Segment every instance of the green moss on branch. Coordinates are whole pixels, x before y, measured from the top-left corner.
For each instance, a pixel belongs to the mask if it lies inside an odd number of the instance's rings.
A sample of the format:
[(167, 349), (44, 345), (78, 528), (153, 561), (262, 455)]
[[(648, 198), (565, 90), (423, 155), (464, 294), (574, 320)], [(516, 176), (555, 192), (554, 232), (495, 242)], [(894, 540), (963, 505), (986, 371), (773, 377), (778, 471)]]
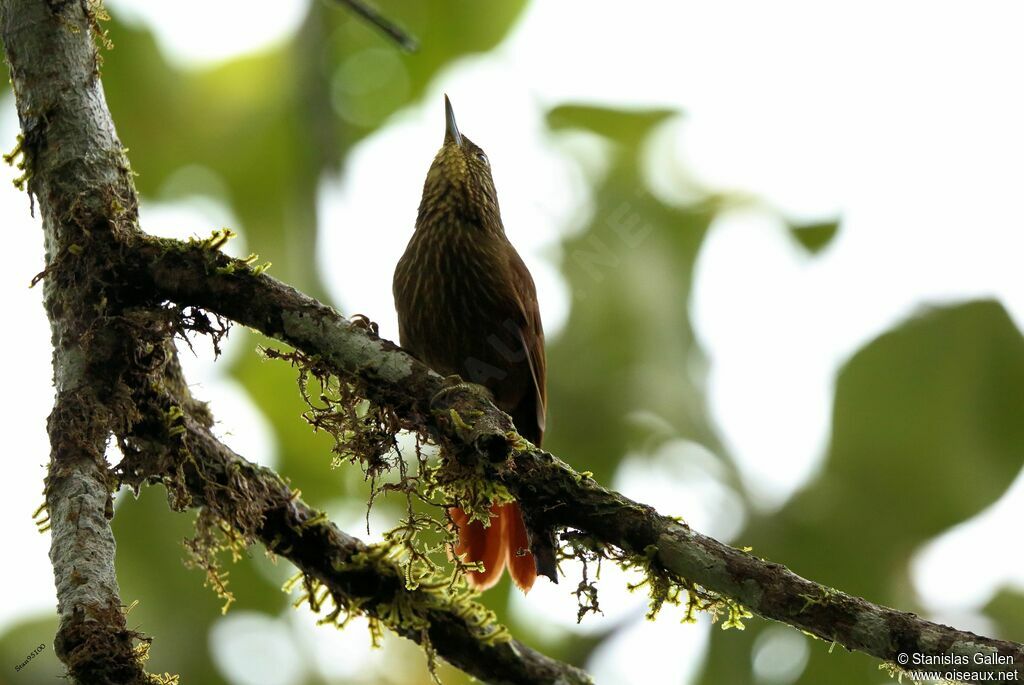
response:
[[(831, 592), (783, 567), (723, 544), (581, 476), (551, 454), (530, 447), (516, 436), (507, 417), (484, 398), (470, 393), (445, 392), (445, 381), (372, 331), (353, 325), (333, 310), (265, 275), (217, 272), (217, 267), (231, 261), (225, 256), (195, 250), (186, 245), (140, 243), (131, 258), (135, 274), (150, 292), (177, 302), (202, 307), (255, 328), (317, 358), (344, 381), (357, 384), (374, 404), (391, 409), (404, 428), (425, 434), (462, 462), (481, 469), (482, 476), (503, 486), (522, 504), (530, 532), (540, 535), (567, 529), (580, 531), (634, 561), (647, 558), (655, 585), (655, 602), (670, 600), (676, 587), (707, 592), (709, 610), (725, 611), (725, 625), (736, 626), (748, 610), (844, 646), (891, 662), (902, 652), (942, 654), (970, 649), (990, 650), (1009, 658), (1009, 663), (987, 665), (987, 671), (1024, 674), (1024, 645), (978, 636), (943, 626), (836, 591)], [(807, 602), (806, 597), (823, 597), (819, 602)]]

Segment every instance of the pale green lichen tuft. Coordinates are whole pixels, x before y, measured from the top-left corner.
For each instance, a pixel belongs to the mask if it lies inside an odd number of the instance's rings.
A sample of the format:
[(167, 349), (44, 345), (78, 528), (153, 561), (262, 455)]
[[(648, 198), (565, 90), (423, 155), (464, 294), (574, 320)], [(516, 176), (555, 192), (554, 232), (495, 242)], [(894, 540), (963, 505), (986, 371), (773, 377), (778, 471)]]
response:
[(237, 234), (229, 228), (225, 227), (213, 231), (209, 237), (204, 239), (197, 238), (193, 238), (188, 241), (189, 246), (196, 246), (213, 251), (220, 251), (229, 240), (237, 236)]
[(184, 424), (184, 413), (180, 406), (172, 405), (165, 413), (164, 417), (166, 434), (170, 437), (179, 437), (185, 434), (187, 430)]
[(201, 569), (205, 574), (204, 586), (211, 588), (223, 602), (221, 609), (222, 614), (226, 614), (235, 598), (228, 585), (229, 571), (224, 570), (220, 562), (220, 555), (225, 552), (230, 554), (232, 563), (236, 563), (243, 558), (249, 541), (236, 530), (235, 526), (217, 516), (209, 508), (202, 508), (195, 524), (195, 536), (182, 542), (189, 554), (184, 563), (186, 567)]
[[(176, 674), (171, 674), (166, 672), (162, 674), (146, 674), (146, 680), (151, 685), (179, 685), (180, 681), (180, 676)], [(149, 659), (151, 643), (148, 641), (142, 641), (132, 649), (135, 657), (139, 663), (144, 664)]]
[[(893, 662), (883, 662), (878, 665), (878, 670), (886, 672), (890, 678), (897, 681), (897, 683), (902, 683), (905, 681), (914, 685), (918, 685), (925, 682), (936, 682), (934, 681), (921, 681), (913, 678), (912, 674)], [(950, 681), (940, 681), (944, 683)]]
[[(424, 649), (432, 678), (437, 682), (437, 660), (429, 632), (437, 616), (446, 615), (462, 620), (473, 635), (484, 644), (490, 645), (508, 641), (510, 637), (506, 628), (498, 623), (493, 612), (475, 601), (476, 593), (442, 575), (421, 560), (406, 558), (406, 547), (393, 538), (369, 547), (343, 562), (336, 561), (333, 566), (335, 573), (370, 573), (382, 579), (405, 576), (406, 591), (394, 592), (386, 600), (374, 601), (364, 598), (355, 601), (332, 591), (320, 581), (300, 573), (288, 580), (283, 588), (287, 593), (301, 587), (301, 591), (293, 606), (307, 604), (314, 613), (323, 614), (318, 623), (344, 628), (354, 616), (362, 615), (368, 618), (371, 642), (375, 648), (380, 646), (384, 628), (417, 640)], [(408, 586), (410, 577), (415, 580), (413, 589)]]
[(597, 564), (598, 571), (595, 580), (599, 578), (601, 560), (612, 561), (624, 569), (641, 572), (642, 580), (626, 585), (630, 592), (646, 588), (649, 596), (649, 603), (646, 619), (654, 621), (665, 605), (685, 606), (683, 623), (696, 623), (698, 613), (708, 614), (713, 622), (721, 621), (722, 629), (744, 629), (744, 620), (753, 617), (751, 612), (731, 598), (718, 594), (667, 570), (657, 563), (658, 548), (654, 545), (647, 546), (643, 554), (632, 554), (599, 542), (589, 536), (576, 532), (562, 534), (562, 539), (568, 543), (560, 551), (561, 558), (571, 558), (583, 562), (582, 579), (575, 593), (578, 601), (578, 622), (588, 613), (598, 613), (600, 609), (596, 584), (588, 578), (588, 564)]
[(37, 531), (41, 534), (45, 533), (51, 529), (51, 523), (45, 500), (32, 514), (32, 518), (37, 528)]
[[(88, 0), (86, 4), (86, 11), (91, 31), (99, 47), (105, 50), (109, 51), (113, 49), (114, 45), (107, 30), (102, 26), (101, 22), (109, 22), (111, 18), (104, 5), (102, 0)], [(97, 60), (97, 67), (102, 66), (102, 55), (97, 52), (96, 56)]]
[[(386, 627), (406, 635), (417, 635), (432, 663), (434, 655), (427, 635), (433, 609), (453, 610), (470, 623), (483, 641), (506, 639), (508, 634), (495, 623), (493, 614), (474, 601), (463, 575), (472, 568), (454, 555), (455, 529), (450, 512), (452, 507), (462, 508), (469, 520), (489, 525), (493, 505), (515, 501), (507, 487), (494, 479), (495, 464), (479, 458), (460, 458), (459, 445), (441, 444), (432, 450), (430, 437), (422, 427), (403, 420), (392, 410), (369, 401), (359, 379), (338, 378), (323, 359), (299, 352), (264, 349), (265, 357), (289, 362), (298, 372), (298, 388), (307, 408), (302, 417), (317, 431), (327, 432), (334, 440), (332, 466), (348, 463), (359, 465), (370, 487), (368, 510), (379, 495), (396, 494), (405, 499), (405, 513), (381, 544), (372, 546), (334, 569), (339, 572), (371, 568), (380, 576), (397, 575), (405, 590), (381, 605), (354, 604), (334, 595), (317, 581), (300, 575), (292, 579), (287, 590), (302, 584), (303, 593), (299, 600), (318, 612), (325, 611), (322, 622), (343, 626), (353, 613), (368, 615), (373, 636)], [(648, 618), (653, 620), (666, 603), (686, 606), (684, 621), (695, 622), (698, 611), (707, 613), (724, 628), (743, 629), (743, 621), (752, 615), (742, 605), (670, 572), (657, 561), (658, 549), (653, 544), (640, 555), (604, 545), (581, 533), (567, 532), (560, 537), (567, 543), (559, 550), (560, 558), (583, 561), (583, 576), (577, 587), (578, 619), (600, 611), (596, 584), (604, 559), (640, 573), (643, 578), (629, 589), (646, 588), (650, 596)], [(435, 419), (471, 440), (480, 427), (473, 425), (483, 415), (446, 405), (435, 410)], [(511, 456), (534, 447), (513, 432), (507, 434)], [(405, 429), (413, 438), (413, 448), (401, 449), (396, 436)], [(593, 477), (586, 472), (578, 476), (580, 480)]]
[[(257, 276), (266, 272), (273, 264), (268, 261), (258, 265), (259, 255), (255, 253), (251, 253), (243, 258), (233, 259), (225, 265), (216, 267), (215, 272), (220, 275), (228, 275), (246, 273)], [(213, 231), (209, 237), (203, 239), (197, 238), (190, 239), (188, 245), (197, 246), (205, 250), (220, 251), (229, 240), (236, 237), (236, 233), (229, 228), (225, 227)]]
[[(407, 587), (412, 589), (450, 565), (455, 568), (446, 584), (452, 588), (464, 573), (480, 568), (475, 564), (468, 564), (454, 554), (456, 535), (450, 512), (452, 505), (461, 508), (471, 520), (489, 525), (492, 505), (514, 501), (507, 488), (487, 477), (482, 464), (473, 459), (470, 467), (441, 449), (439, 459), (433, 458), (435, 451), (425, 449), (429, 437), (421, 431), (414, 431), (412, 453), (404, 455), (396, 437), (406, 427), (391, 409), (371, 403), (360, 386), (334, 376), (322, 360), (299, 352), (263, 349), (264, 357), (286, 361), (298, 370), (298, 387), (307, 408), (302, 417), (316, 430), (328, 433), (334, 439), (332, 468), (347, 463), (358, 465), (369, 483), (368, 510), (380, 494), (396, 494), (405, 499), (405, 514), (396, 527), (387, 533), (387, 540), (402, 550), (401, 558)], [(457, 412), (445, 413), (446, 417), (471, 431), (473, 427)], [(375, 330), (373, 322), (360, 320), (353, 323)]]
[(3, 155), (4, 162), (22, 172), (18, 177), (13, 180), (14, 187), (21, 191), (25, 191), (30, 176), (25, 155), (24, 142), (24, 135), (19, 133), (16, 144), (12, 151)]
[(830, 587), (822, 586), (820, 589), (820, 595), (816, 596), (805, 594), (797, 595), (805, 601), (800, 610), (802, 613), (812, 606), (821, 606), (829, 604), (840, 595), (840, 592)]

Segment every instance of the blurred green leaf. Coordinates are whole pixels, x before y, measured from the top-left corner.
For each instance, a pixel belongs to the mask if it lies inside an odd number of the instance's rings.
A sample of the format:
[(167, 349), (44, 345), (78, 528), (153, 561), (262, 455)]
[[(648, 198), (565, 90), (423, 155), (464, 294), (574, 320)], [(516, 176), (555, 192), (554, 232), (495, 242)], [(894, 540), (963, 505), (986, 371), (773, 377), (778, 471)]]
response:
[(834, 221), (806, 224), (790, 225), (790, 233), (802, 247), (811, 254), (817, 254), (831, 243), (838, 231), (840, 221)]
[(664, 205), (649, 193), (638, 171), (643, 141), (654, 126), (673, 113), (667, 111), (621, 112), (592, 107), (566, 106), (554, 109), (548, 116), (553, 128), (582, 128), (599, 133), (614, 145), (613, 165), (602, 185), (594, 191), (593, 219), (582, 233), (564, 242), (562, 271), (572, 290), (573, 301), (570, 319), (563, 333), (548, 345), (549, 415), (548, 447), (567, 455), (585, 455), (586, 462), (573, 465), (593, 472), (600, 482), (609, 482), (620, 459), (629, 449), (629, 416), (648, 411), (683, 435), (713, 448), (717, 445), (702, 402), (702, 379), (690, 375), (702, 356), (694, 341), (687, 310), (694, 261), (713, 214), (702, 206), (683, 210)]
[(594, 106), (574, 104), (567, 104), (553, 108), (548, 114), (548, 122), (552, 130), (573, 129), (583, 129), (600, 135), (628, 147), (637, 147), (656, 125), (679, 113), (674, 110), (668, 109), (658, 109), (627, 111)]
[[(989, 506), (1005, 492), (1024, 464), (1024, 339), (1001, 305), (988, 300), (923, 311), (865, 346), (842, 369), (837, 380), (831, 442), (820, 475), (778, 512), (756, 516), (740, 540), (767, 558), (782, 562), (801, 575), (885, 605), (913, 611), (917, 602), (908, 577), (908, 560), (924, 543)], [(752, 682), (751, 649), (765, 622), (754, 619), (742, 635), (715, 635), (703, 682)], [(829, 654), (827, 643), (813, 642), (811, 658), (801, 682), (825, 682), (842, 685), (877, 681), (877, 660), (838, 649)]]
[[(336, 2), (311, 1), (309, 13), (295, 37), (269, 49), (208, 68), (183, 69), (166, 62), (151, 32), (113, 21), (108, 26), (117, 49), (106, 55), (103, 76), (105, 91), (122, 141), (128, 147), (143, 200), (173, 202), (196, 194), (223, 203), (236, 215), (250, 248), (273, 265), (271, 274), (313, 295), (326, 299), (316, 266), (317, 192), (324, 173), (341, 168), (350, 148), (401, 109), (421, 97), (438, 71), (456, 59), (492, 48), (502, 40), (527, 3), (523, 0), (497, 0), (488, 3), (397, 0), (379, 3), (379, 9), (421, 39), (421, 51), (409, 56)], [(119, 544), (118, 571), (124, 601), (140, 600), (130, 616), (135, 627), (156, 638), (150, 668), (180, 673), (184, 682), (219, 682), (206, 647), (206, 633), (220, 615), (221, 601), (203, 583), (203, 572), (184, 569), (181, 540), (191, 535), (192, 515), (169, 513), (162, 489), (149, 487), (140, 499), (121, 502), (113, 524)], [(361, 507), (368, 491), (358, 468), (330, 468), (332, 440), (324, 434), (314, 434), (301, 417), (305, 409), (296, 385), (296, 370), (283, 363), (265, 361), (255, 353), (256, 344), (274, 344), (237, 327), (232, 334), (246, 336), (246, 352), (236, 358), (230, 372), (247, 390), (272, 427), (279, 446), (279, 469), (313, 506), (322, 507), (348, 496)], [(257, 546), (240, 564), (224, 563), (240, 607), (274, 614), (289, 604)], [(202, 236), (218, 226), (188, 226), (185, 230)], [(495, 592), (490, 600), (504, 609), (505, 598)]]
[[(295, 486), (301, 489), (305, 500), (315, 506), (323, 506), (332, 499), (362, 491), (362, 475), (355, 467), (331, 468), (333, 440), (326, 432), (314, 433), (311, 427), (302, 417), (307, 408), (300, 394), (297, 380), (299, 371), (285, 362), (265, 359), (256, 352), (257, 345), (279, 349), (282, 344), (253, 333), (245, 332), (246, 340), (245, 346), (250, 352), (238, 356), (232, 372), (237, 377), (273, 427), (280, 447), (278, 473), (293, 481)], [(347, 486), (353, 482), (357, 484), (349, 490)], [(317, 392), (317, 388), (311, 386), (311, 392)]]
[[(274, 265), (273, 274), (318, 297), (326, 296), (315, 268), (316, 195), (322, 172), (339, 168), (351, 146), (401, 108), (420, 97), (437, 71), (454, 58), (493, 47), (505, 34), (525, 5), (525, 0), (507, 0), (488, 4), (396, 1), (380, 5), (383, 12), (417, 34), (423, 47), (416, 54), (406, 54), (338, 3), (314, 1), (294, 41), (205, 70), (181, 70), (165, 62), (151, 33), (112, 21), (109, 28), (117, 49), (107, 57), (103, 75), (107, 96), (123, 142), (141, 154), (131, 155), (140, 191), (149, 198), (160, 199), (164, 185), (173, 174), (189, 164), (207, 168), (223, 181), (226, 197), (211, 187), (210, 194), (227, 203), (238, 217), (254, 250)], [(201, 234), (218, 227), (198, 226), (189, 229)]]
[[(182, 561), (188, 556), (181, 542), (194, 535), (195, 512), (176, 513), (169, 510), (165, 491), (161, 485), (144, 488), (138, 499), (126, 495), (119, 504), (113, 522), (113, 531), (118, 542), (117, 565), (121, 597), (127, 606), (137, 601), (128, 616), (128, 626), (154, 638), (155, 644), (146, 668), (151, 671), (176, 673), (188, 682), (217, 682), (220, 678), (206, 648), (206, 640), (197, 641), (196, 636), (205, 635), (220, 616), (224, 602), (208, 587), (204, 587), (205, 575), (201, 569), (187, 569)], [(278, 612), (290, 603), (286, 595), (257, 572), (249, 559), (233, 564), (228, 554), (221, 559), (224, 570), (229, 572), (229, 589), (238, 600), (234, 606), (256, 611)], [(263, 555), (262, 548), (250, 548), (250, 555)]]
[(864, 511), (870, 522), (906, 543), (934, 535), (978, 513), (1004, 493), (1022, 466), (1024, 435), (1024, 339), (1001, 305), (988, 300), (924, 312), (884, 335), (853, 357), (841, 373), (837, 385), (832, 444), (828, 466), (841, 496), (851, 502), (870, 494), (873, 505)]
[(984, 608), (985, 615), (995, 621), (998, 627), (998, 633), (995, 637), (1019, 642), (1024, 641), (1024, 591), (1007, 588), (1002, 588)]
[[(500, 45), (522, 13), (527, 1), (379, 0), (380, 10), (419, 38), (422, 48), (408, 55), (336, 3), (317, 0), (295, 36), (269, 49), (205, 69), (181, 69), (166, 62), (150, 32), (110, 22), (116, 49), (107, 55), (103, 72), (106, 94), (146, 200), (173, 201), (196, 194), (222, 201), (237, 217), (252, 249), (274, 264), (272, 274), (312, 294), (325, 297), (316, 266), (317, 189), (326, 172), (341, 169), (352, 146), (423, 96), (442, 69)], [(1024, 427), (1024, 348), (1020, 334), (999, 305), (984, 301), (929, 311), (876, 338), (850, 359), (837, 378), (832, 441), (819, 474), (779, 512), (754, 512), (740, 542), (815, 579), (899, 608), (915, 608), (906, 561), (923, 543), (992, 504), (1020, 469)], [(610, 485), (622, 458), (678, 436), (696, 441), (729, 462), (705, 407), (705, 357), (693, 334), (689, 309), (694, 264), (715, 212), (710, 201), (682, 208), (665, 205), (648, 191), (641, 171), (644, 146), (652, 130), (677, 112), (563, 104), (548, 112), (551, 130), (585, 130), (606, 140), (613, 154), (591, 191), (595, 202), (585, 228), (563, 241), (561, 266), (574, 298), (567, 328), (549, 344), (549, 447)], [(114, 522), (122, 597), (138, 601), (128, 623), (157, 639), (150, 668), (180, 673), (187, 682), (218, 682), (206, 645), (207, 630), (219, 616), (221, 601), (203, 585), (203, 573), (183, 568), (181, 540), (191, 534), (192, 514), (169, 513), (161, 488), (149, 488), (140, 499), (120, 502)], [(279, 470), (316, 507), (347, 498), (362, 507), (367, 489), (357, 468), (330, 469), (331, 439), (305, 425), (293, 369), (254, 354), (261, 337), (238, 329), (247, 349), (229, 369), (268, 419), (279, 445)], [(753, 683), (751, 652), (765, 623), (755, 618), (744, 633), (714, 631), (703, 683)], [(257, 547), (240, 564), (226, 566), (240, 607), (275, 614), (288, 605)], [(837, 685), (881, 681), (875, 660), (811, 642), (812, 657), (801, 681)], [(554, 656), (582, 662), (606, 635), (541, 639), (530, 621), (519, 621), (512, 631)], [(5, 663), (19, 663), (25, 639), (51, 644), (55, 619), (18, 625), (0, 640)], [(985, 609), (1004, 631), (1020, 639), (1021, 595), (1006, 591)], [(821, 252), (837, 235), (838, 221), (791, 226), (792, 236), (812, 255)], [(18, 675), (20, 682), (50, 681), (56, 661), (48, 651), (49, 665), (41, 660)], [(507, 619), (507, 580), (483, 599)], [(187, 229), (203, 235), (215, 226), (192, 226)], [(183, 167), (202, 168), (183, 179)]]

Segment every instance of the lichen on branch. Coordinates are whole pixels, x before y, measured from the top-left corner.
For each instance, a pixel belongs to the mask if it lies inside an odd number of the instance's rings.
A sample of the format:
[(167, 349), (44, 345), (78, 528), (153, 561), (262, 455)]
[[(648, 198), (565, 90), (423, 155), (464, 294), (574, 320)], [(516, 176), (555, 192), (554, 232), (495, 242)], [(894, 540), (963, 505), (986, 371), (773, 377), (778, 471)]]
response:
[[(363, 384), (339, 377), (319, 357), (311, 357), (295, 350), (288, 351), (264, 348), (260, 351), (268, 359), (285, 361), (297, 370), (298, 390), (307, 407), (303, 417), (314, 430), (326, 432), (334, 440), (332, 467), (348, 463), (359, 467), (370, 486), (366, 515), (379, 495), (397, 495), (404, 499), (404, 516), (393, 529), (385, 533), (385, 540), (401, 549), (408, 590), (416, 589), (423, 583), (436, 583), (439, 576), (448, 577), (447, 584), (452, 589), (461, 584), (467, 571), (479, 570), (478, 564), (468, 564), (456, 554), (456, 529), (450, 513), (452, 507), (460, 507), (470, 519), (490, 523), (492, 505), (513, 501), (506, 487), (493, 480), (477, 460), (460, 461), (455, 452), (433, 443), (428, 431), (405, 422), (391, 409), (367, 399)], [(376, 335), (376, 325), (358, 316), (353, 323)], [(407, 433), (401, 445), (398, 436), (404, 429)]]
[[(581, 671), (548, 658), (515, 641), (464, 585), (453, 583), (451, 576), (438, 575), (418, 559), (409, 559), (402, 541), (393, 539), (369, 546), (339, 530), (325, 515), (311, 508), (273, 471), (247, 462), (216, 439), (207, 424), (184, 413), (180, 420), (184, 449), (167, 452), (164, 435), (146, 433), (146, 426), (156, 426), (156, 422), (139, 424), (135, 431), (122, 437), (127, 456), (117, 472), (136, 489), (146, 482), (160, 481), (171, 490), (184, 489), (190, 496), (188, 507), (200, 507), (212, 536), (196, 545), (197, 558), (207, 560), (226, 550), (229, 554), (253, 542), (261, 542), (271, 554), (288, 558), (300, 571), (284, 588), (301, 592), (296, 602), (323, 614), (321, 622), (342, 627), (353, 614), (369, 617), (371, 630), (378, 634), (385, 628), (423, 645), (432, 672), (438, 657), (487, 682), (526, 683), (585, 683), (590, 681)], [(179, 397), (152, 398), (145, 406), (182, 405)]]
[[(406, 429), (423, 432), (462, 462), (480, 470), (521, 503), (530, 532), (581, 531), (616, 555), (650, 566), (655, 601), (669, 601), (683, 591), (700, 599), (693, 608), (723, 613), (725, 626), (737, 626), (748, 611), (792, 626), (824, 640), (892, 662), (902, 653), (974, 655), (978, 653), (1002, 655), (1009, 663), (986, 663), (986, 672), (1024, 673), (1024, 645), (988, 638), (929, 622), (915, 615), (883, 607), (809, 581), (781, 566), (704, 536), (684, 524), (607, 489), (580, 474), (549, 453), (534, 448), (517, 436), (508, 418), (481, 395), (468, 392), (446, 392), (445, 380), (375, 333), (346, 320), (334, 310), (268, 276), (216, 271), (231, 259), (210, 251), (197, 251), (185, 245), (144, 241), (131, 253), (137, 278), (162, 297), (212, 311), (276, 338), (317, 359), (345, 382), (356, 384), (371, 402), (390, 409)], [(821, 602), (807, 602), (806, 597), (821, 597)]]
[[(109, 435), (116, 434), (126, 455), (119, 477), (136, 488), (152, 478), (167, 483), (174, 508), (205, 507), (208, 537), (195, 543), (209, 576), (223, 580), (209, 554), (259, 540), (273, 553), (288, 557), (301, 571), (306, 600), (333, 611), (362, 611), (472, 675), (495, 683), (586, 683), (586, 675), (507, 638), (471, 600), (404, 557), (411, 541), (397, 538), (373, 548), (346, 534), (303, 503), (276, 474), (241, 460), (211, 436), (212, 415), (188, 394), (171, 338), (185, 328), (216, 330), (217, 316), (250, 326), (320, 361), (344, 386), (369, 403), (357, 422), (370, 415), (370, 430), (350, 437), (372, 437), (379, 418), (440, 445), (446, 462), (433, 480), (439, 493), (477, 508), (506, 493), (521, 502), (531, 533), (578, 532), (591, 542), (591, 554), (642, 567), (651, 581), (654, 603), (706, 597), (694, 610), (723, 611), (728, 626), (749, 610), (890, 663), (901, 653), (965, 657), (999, 655), (979, 666), (980, 674), (1024, 674), (1024, 646), (942, 626), (809, 581), (783, 567), (725, 545), (603, 487), (522, 440), (507, 417), (480, 394), (456, 389), (371, 329), (346, 320), (329, 307), (268, 276), (255, 259), (232, 260), (218, 252), (221, 237), (206, 245), (151, 239), (140, 232), (132, 173), (103, 98), (96, 36), (103, 43), (99, 2), (0, 1), (0, 29), (22, 130), (19, 150), (25, 188), (39, 203), (45, 239), (44, 299), (57, 345), (53, 362), (58, 396), (49, 423), (51, 458), (46, 491), (60, 623), (54, 649), (76, 682), (149, 683), (174, 679), (144, 673), (149, 639), (126, 627), (115, 576), (111, 494), (117, 483), (102, 457)], [(580, 593), (583, 608), (598, 608), (585, 578)], [(419, 494), (430, 482), (421, 468)]]

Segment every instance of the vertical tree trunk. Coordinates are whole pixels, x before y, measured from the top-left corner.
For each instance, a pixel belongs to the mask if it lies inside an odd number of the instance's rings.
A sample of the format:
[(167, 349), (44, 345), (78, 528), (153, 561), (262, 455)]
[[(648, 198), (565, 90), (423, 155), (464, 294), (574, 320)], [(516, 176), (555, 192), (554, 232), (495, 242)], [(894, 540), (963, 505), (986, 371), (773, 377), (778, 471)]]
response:
[(55, 404), (47, 425), (52, 449), (45, 492), (52, 532), (50, 555), (54, 571), (60, 623), (54, 649), (77, 683), (148, 683), (135, 651), (137, 634), (126, 628), (114, 569), (115, 543), (109, 523), (112, 513), (111, 490), (104, 454), (111, 431), (132, 417), (131, 395), (121, 381), (131, 347), (118, 330), (97, 274), (110, 253), (117, 233), (136, 231), (136, 198), (128, 166), (110, 116), (98, 76), (98, 56), (92, 40), (94, 3), (51, 0), (5, 0), (0, 7), (0, 26), (23, 135), (21, 145), (28, 175), (28, 188), (42, 216), (47, 266), (43, 298), (52, 329)]

